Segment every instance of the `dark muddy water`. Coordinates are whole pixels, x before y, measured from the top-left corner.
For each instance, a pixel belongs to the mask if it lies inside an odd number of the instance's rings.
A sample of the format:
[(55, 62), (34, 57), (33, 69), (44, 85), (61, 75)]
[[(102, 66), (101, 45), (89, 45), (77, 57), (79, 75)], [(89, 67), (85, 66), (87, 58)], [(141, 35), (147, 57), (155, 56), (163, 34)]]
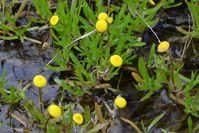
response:
[[(22, 83), (24, 86), (32, 82), (33, 77), (39, 72), (40, 68), (42, 68), (48, 61), (51, 58), (52, 52), (51, 50), (47, 49), (44, 50), (40, 45), (31, 43), (32, 42), (24, 42), (22, 45), (21, 43), (16, 41), (14, 42), (6, 42), (2, 41), (0, 44), (0, 62), (1, 60), (0, 69), (0, 75), (2, 75), (4, 70), (6, 70), (6, 76), (5, 78), (7, 82), (5, 86), (5, 88), (10, 88), (8, 87), (13, 86), (18, 87), (19, 83)], [(19, 123), (15, 120), (13, 119), (9, 119), (7, 114), (8, 108), (8, 106), (5, 106), (1, 105), (0, 110), (0, 119), (3, 123), (1, 124), (3, 124), (0, 128), (0, 132), (3, 133), (13, 132), (11, 127), (20, 127)], [(48, 84), (44, 89), (43, 87), (43, 98), (46, 104), (49, 104), (53, 102), (57, 95), (56, 93), (57, 93), (58, 86), (53, 85), (49, 83)], [(33, 86), (31, 86), (26, 92), (26, 96), (30, 98), (31, 99), (33, 99), (34, 103), (38, 103), (38, 89)], [(40, 74), (42, 74), (50, 81), (53, 74), (53, 72), (47, 70), (43, 70)], [(11, 123), (15, 125), (10, 125)]]

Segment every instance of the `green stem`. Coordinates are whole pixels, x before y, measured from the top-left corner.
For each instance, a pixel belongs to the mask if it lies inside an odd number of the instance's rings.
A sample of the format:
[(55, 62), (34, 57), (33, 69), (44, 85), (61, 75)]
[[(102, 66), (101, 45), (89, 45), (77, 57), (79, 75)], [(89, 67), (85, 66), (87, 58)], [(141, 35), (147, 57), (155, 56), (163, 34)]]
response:
[(46, 122), (44, 128), (45, 132), (47, 129), (47, 125), (51, 117), (49, 117)]
[(41, 112), (43, 113), (42, 105), (43, 101), (42, 94), (42, 88), (38, 88), (39, 90), (39, 104)]

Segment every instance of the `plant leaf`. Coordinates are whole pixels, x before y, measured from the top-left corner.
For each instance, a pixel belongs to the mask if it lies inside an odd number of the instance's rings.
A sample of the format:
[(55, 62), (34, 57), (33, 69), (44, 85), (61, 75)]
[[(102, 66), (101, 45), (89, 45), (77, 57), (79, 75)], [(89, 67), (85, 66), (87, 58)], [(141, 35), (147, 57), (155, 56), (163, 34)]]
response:
[(151, 128), (156, 124), (157, 124), (158, 121), (163, 118), (166, 113), (164, 112), (158, 116), (152, 121), (148, 127), (148, 131), (150, 131)]
[(107, 122), (108, 123), (99, 124), (95, 125), (93, 129), (90, 130), (86, 133), (95, 133), (99, 131), (101, 129), (106, 127), (109, 123)]
[(122, 120), (130, 125), (131, 125), (132, 128), (136, 130), (137, 133), (142, 133), (142, 132), (135, 123), (129, 120), (122, 117), (121, 118)]

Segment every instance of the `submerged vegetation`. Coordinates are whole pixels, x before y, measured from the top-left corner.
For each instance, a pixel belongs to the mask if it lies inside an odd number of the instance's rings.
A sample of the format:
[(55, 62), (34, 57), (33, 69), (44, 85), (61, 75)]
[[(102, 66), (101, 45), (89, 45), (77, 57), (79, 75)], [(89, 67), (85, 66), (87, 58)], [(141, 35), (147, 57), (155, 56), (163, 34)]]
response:
[[(180, 132), (193, 133), (199, 131), (198, 119), (199, 117), (199, 75), (197, 69), (192, 68), (187, 65), (190, 58), (198, 59), (197, 43), (199, 42), (199, 2), (196, 0), (182, 0), (178, 1), (172, 0), (124, 0), (122, 3), (116, 0), (107, 1), (99, 0), (95, 1), (81, 0), (60, 0), (56, 1), (50, 0), (23, 0), (19, 1), (13, 0), (9, 1), (3, 0), (0, 3), (0, 46), (10, 42), (20, 42), (24, 46), (25, 42), (30, 42), (37, 45), (42, 51), (51, 50), (51, 56), (49, 60), (31, 76), (31, 81), (22, 78), (16, 86), (9, 85), (9, 78), (5, 77), (7, 72), (6, 68), (1, 74), (0, 85), (0, 105), (7, 108), (2, 114), (8, 116), (5, 120), (10, 119), (8, 123), (4, 123), (4, 119), (1, 119), (1, 127), (2, 133), (5, 125), (15, 132), (38, 132), (59, 133), (63, 132), (86, 133), (106, 132), (115, 133), (130, 132), (145, 133), (160, 132), (167, 133)], [(186, 15), (182, 14), (185, 18), (180, 17), (180, 22), (175, 21), (176, 17), (171, 23), (166, 19), (169, 11), (181, 9), (188, 11)], [(46, 92), (55, 85), (57, 87), (56, 96), (50, 100), (45, 100)], [(30, 35), (34, 33), (44, 32), (46, 37), (38, 38)], [(52, 71), (56, 76), (50, 79), (45, 75), (45, 71)], [(37, 89), (36, 99), (29, 95), (31, 88)], [(170, 28), (180, 35), (175, 37), (169, 34)], [(162, 29), (166, 31), (167, 35), (158, 32)], [(2, 66), (4, 60), (0, 58)], [(164, 121), (169, 121), (169, 124), (165, 124)]]

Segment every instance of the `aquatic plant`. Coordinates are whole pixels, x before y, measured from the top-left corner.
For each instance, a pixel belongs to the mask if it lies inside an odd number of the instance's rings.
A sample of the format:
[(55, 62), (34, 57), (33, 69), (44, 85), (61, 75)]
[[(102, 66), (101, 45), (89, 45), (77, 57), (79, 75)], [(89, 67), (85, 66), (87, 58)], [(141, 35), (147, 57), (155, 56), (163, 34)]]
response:
[[(129, 107), (133, 104), (145, 104), (150, 97), (149, 104), (156, 97), (160, 98), (164, 97), (164, 103), (171, 102), (173, 107), (179, 105), (184, 107), (185, 117), (187, 121), (189, 132), (197, 132), (198, 128), (195, 121), (194, 117), (199, 117), (198, 110), (199, 90), (198, 92), (199, 77), (197, 73), (193, 71), (188, 75), (184, 75), (184, 57), (176, 58), (171, 51), (176, 44), (171, 40), (159, 37), (154, 27), (159, 20), (157, 13), (165, 9), (176, 7), (182, 2), (176, 4), (171, 0), (167, 1), (163, 0), (159, 2), (151, 0), (137, 0), (131, 1), (127, 0), (114, 4), (100, 0), (101, 1), (88, 1), (84, 0), (80, 1), (57, 1), (35, 0), (29, 3), (25, 0), (18, 3), (3, 1), (0, 2), (0, 17), (2, 21), (0, 23), (0, 39), (9, 40), (31, 41), (40, 44), (39, 47), (46, 43), (41, 40), (37, 40), (33, 38), (27, 37), (27, 33), (34, 31), (39, 32), (44, 30), (48, 37), (49, 41), (48, 49), (53, 50), (51, 59), (37, 72), (40, 73), (47, 69), (53, 71), (56, 76), (52, 76), (53, 81), (47, 86), (47, 79), (42, 75), (37, 75), (33, 78), (31, 77), (30, 83), (26, 84), (28, 81), (19, 81), (19, 87), (7, 87), (5, 77), (5, 71), (0, 80), (0, 96), (2, 105), (8, 105), (8, 113), (9, 117), (18, 121), (23, 130), (27, 129), (27, 132), (41, 131), (53, 133), (66, 132), (90, 133), (97, 132), (106, 132), (116, 129), (122, 125), (121, 122), (127, 122), (137, 133), (146, 132), (144, 133), (153, 132), (153, 127), (166, 116), (167, 108), (163, 112), (153, 111), (159, 114), (149, 120), (144, 120), (138, 121), (133, 114), (139, 114), (139, 109), (133, 105), (133, 109)], [(195, 27), (184, 34), (197, 38), (198, 34), (197, 32), (198, 26), (197, 22), (198, 6), (194, 4), (194, 1), (186, 2), (194, 19), (193, 24)], [(51, 86), (52, 84), (57, 87), (56, 97), (51, 101), (43, 101), (42, 88)], [(34, 99), (27, 97), (27, 92), (32, 86), (32, 81), (34, 86), (38, 88), (39, 106), (39, 110)], [(131, 84), (130, 88), (123, 97), (121, 86), (124, 79), (127, 75), (132, 75)], [(150, 38), (153, 43), (144, 43), (148, 40), (143, 36), (149, 30), (153, 33), (157, 40)], [(23, 17), (24, 11), (27, 12), (27, 23), (18, 27), (17, 22)], [(122, 113), (130, 109), (132, 109), (132, 113), (126, 118), (122, 117)], [(131, 96), (131, 92), (135, 91), (136, 87), (136, 98), (132, 100)], [(15, 116), (15, 112), (21, 114), (22, 118)], [(168, 132), (166, 128), (161, 128), (161, 132)], [(141, 119), (145, 119), (145, 116), (137, 116)], [(34, 8), (34, 15), (29, 12)], [(15, 10), (15, 6), (20, 8)], [(181, 27), (175, 26), (179, 30)], [(152, 110), (143, 110), (149, 112)]]
[(33, 79), (33, 83), (37, 88), (38, 86), (38, 90), (39, 100), (38, 99), (39, 103), (41, 112), (43, 111), (43, 106), (42, 108), (43, 104), (43, 99), (42, 92), (42, 88), (46, 86), (47, 82), (46, 78), (42, 75), (36, 75)]

